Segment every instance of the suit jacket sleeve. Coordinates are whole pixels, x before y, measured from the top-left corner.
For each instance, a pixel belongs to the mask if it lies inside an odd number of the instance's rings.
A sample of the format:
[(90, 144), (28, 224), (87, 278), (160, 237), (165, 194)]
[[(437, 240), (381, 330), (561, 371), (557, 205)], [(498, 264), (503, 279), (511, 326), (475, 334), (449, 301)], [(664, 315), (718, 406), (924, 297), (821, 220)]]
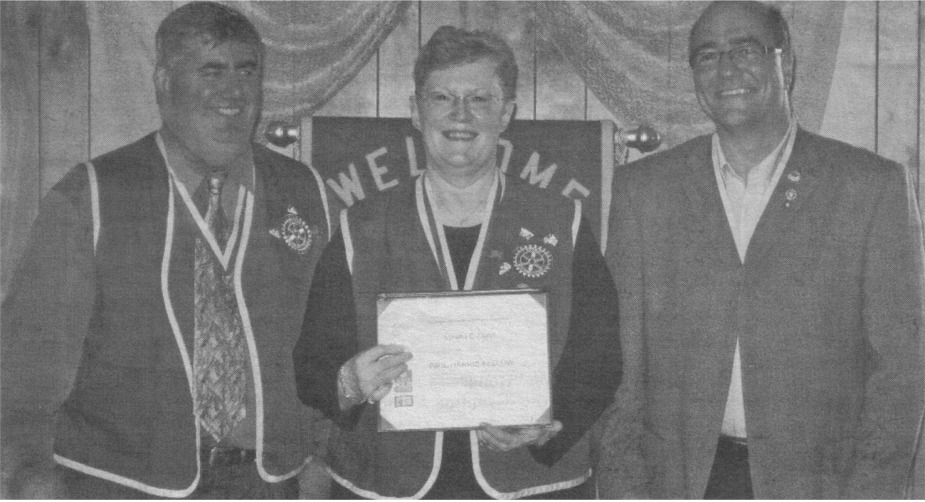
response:
[(605, 499), (622, 498), (645, 498), (649, 496), (644, 455), (641, 448), (644, 394), (644, 344), (642, 338), (643, 304), (643, 247), (640, 224), (632, 200), (632, 171), (624, 167), (615, 172), (612, 203), (609, 218), (609, 233), (606, 251), (606, 262), (614, 278), (619, 300), (619, 334), (623, 358), (623, 377), (614, 402), (602, 420), (600, 443), (600, 456), (597, 467), (600, 497)]
[(925, 372), (922, 349), (922, 322), (923, 310), (922, 287), (922, 240), (920, 223), (913, 193), (905, 181), (902, 169), (894, 165), (895, 169), (887, 171), (875, 212), (869, 226), (865, 254), (866, 264), (861, 284), (863, 291), (863, 323), (872, 357), (865, 390), (864, 404), (846, 497), (874, 498), (881, 497), (899, 498), (910, 473), (910, 461), (915, 448), (915, 437), (922, 413)]
[(53, 467), (54, 416), (71, 390), (84, 350), (84, 343), (92, 313), (96, 290), (93, 241), (93, 229), (87, 171), (81, 166), (72, 171), (43, 198), (38, 217), (33, 225), (29, 244), (15, 275), (9, 295), (4, 300), (1, 313), (0, 382), (0, 426), (2, 430), (3, 476), (12, 483), (7, 487), (16, 497), (15, 488), (34, 475), (49, 475)]

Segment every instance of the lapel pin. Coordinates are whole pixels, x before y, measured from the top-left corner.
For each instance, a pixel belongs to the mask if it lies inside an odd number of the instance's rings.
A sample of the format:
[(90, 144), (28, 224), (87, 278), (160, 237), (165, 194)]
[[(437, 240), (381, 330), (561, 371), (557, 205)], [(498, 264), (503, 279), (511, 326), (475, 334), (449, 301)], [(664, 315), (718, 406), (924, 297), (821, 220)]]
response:
[(790, 181), (795, 183), (800, 181), (801, 177), (800, 173), (796, 171), (795, 171), (788, 173), (787, 177)]
[(785, 207), (790, 207), (791, 202), (795, 200), (797, 197), (797, 192), (794, 188), (790, 188), (786, 190), (785, 195), (787, 202), (785, 203)]

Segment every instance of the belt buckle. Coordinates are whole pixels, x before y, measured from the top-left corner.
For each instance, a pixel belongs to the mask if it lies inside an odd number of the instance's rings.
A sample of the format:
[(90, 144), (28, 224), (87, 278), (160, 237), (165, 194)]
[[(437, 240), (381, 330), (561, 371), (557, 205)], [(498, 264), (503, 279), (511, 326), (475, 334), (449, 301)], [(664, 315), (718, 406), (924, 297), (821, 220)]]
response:
[(255, 456), (253, 454), (253, 450), (235, 447), (219, 446), (214, 446), (208, 449), (208, 463), (209, 467), (238, 465), (245, 464), (255, 460)]

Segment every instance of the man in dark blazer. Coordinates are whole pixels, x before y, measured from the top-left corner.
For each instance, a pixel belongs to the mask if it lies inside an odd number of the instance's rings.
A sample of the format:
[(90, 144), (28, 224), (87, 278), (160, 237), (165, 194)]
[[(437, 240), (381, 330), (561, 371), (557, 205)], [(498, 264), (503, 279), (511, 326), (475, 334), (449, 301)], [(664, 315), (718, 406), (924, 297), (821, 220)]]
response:
[(698, 102), (716, 126), (715, 134), (700, 137), (626, 167), (616, 175), (607, 257), (618, 286), (626, 374), (603, 438), (601, 488), (604, 497), (715, 498), (900, 498), (907, 486), (923, 407), (922, 296), (922, 239), (912, 188), (902, 167), (875, 154), (808, 132), (795, 123), (790, 102), (795, 66), (787, 25), (777, 9), (755, 2), (716, 2), (707, 7), (690, 32), (690, 60)]
[(331, 233), (323, 184), (310, 168), (252, 142), (262, 100), (264, 46), (254, 26), (238, 11), (217, 3), (193, 2), (176, 9), (161, 23), (156, 36), (157, 60), (154, 81), (163, 127), (135, 142), (77, 166), (46, 195), (33, 229), (30, 245), (2, 309), (2, 466), (4, 495), (18, 497), (118, 498), (163, 497), (223, 498), (295, 498), (299, 492), (297, 477), (312, 458), (313, 413), (297, 400), (291, 352), (298, 335), (315, 264)]

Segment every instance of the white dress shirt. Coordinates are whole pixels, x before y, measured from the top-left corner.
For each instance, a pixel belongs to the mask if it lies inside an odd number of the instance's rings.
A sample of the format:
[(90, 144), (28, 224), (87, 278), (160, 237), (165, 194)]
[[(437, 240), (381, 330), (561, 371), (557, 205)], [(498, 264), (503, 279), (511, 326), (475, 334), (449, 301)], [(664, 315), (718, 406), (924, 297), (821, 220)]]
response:
[[(739, 175), (727, 161), (723, 153), (718, 135), (714, 133), (712, 145), (712, 159), (717, 183), (729, 225), (733, 236), (740, 260), (744, 263), (750, 240), (791, 155), (796, 131), (796, 122), (792, 117), (788, 130), (776, 148), (756, 166), (749, 170), (744, 177)], [(737, 338), (730, 384), (721, 432), (725, 435), (741, 438), (747, 438), (742, 383), (741, 363), (739, 342)]]

